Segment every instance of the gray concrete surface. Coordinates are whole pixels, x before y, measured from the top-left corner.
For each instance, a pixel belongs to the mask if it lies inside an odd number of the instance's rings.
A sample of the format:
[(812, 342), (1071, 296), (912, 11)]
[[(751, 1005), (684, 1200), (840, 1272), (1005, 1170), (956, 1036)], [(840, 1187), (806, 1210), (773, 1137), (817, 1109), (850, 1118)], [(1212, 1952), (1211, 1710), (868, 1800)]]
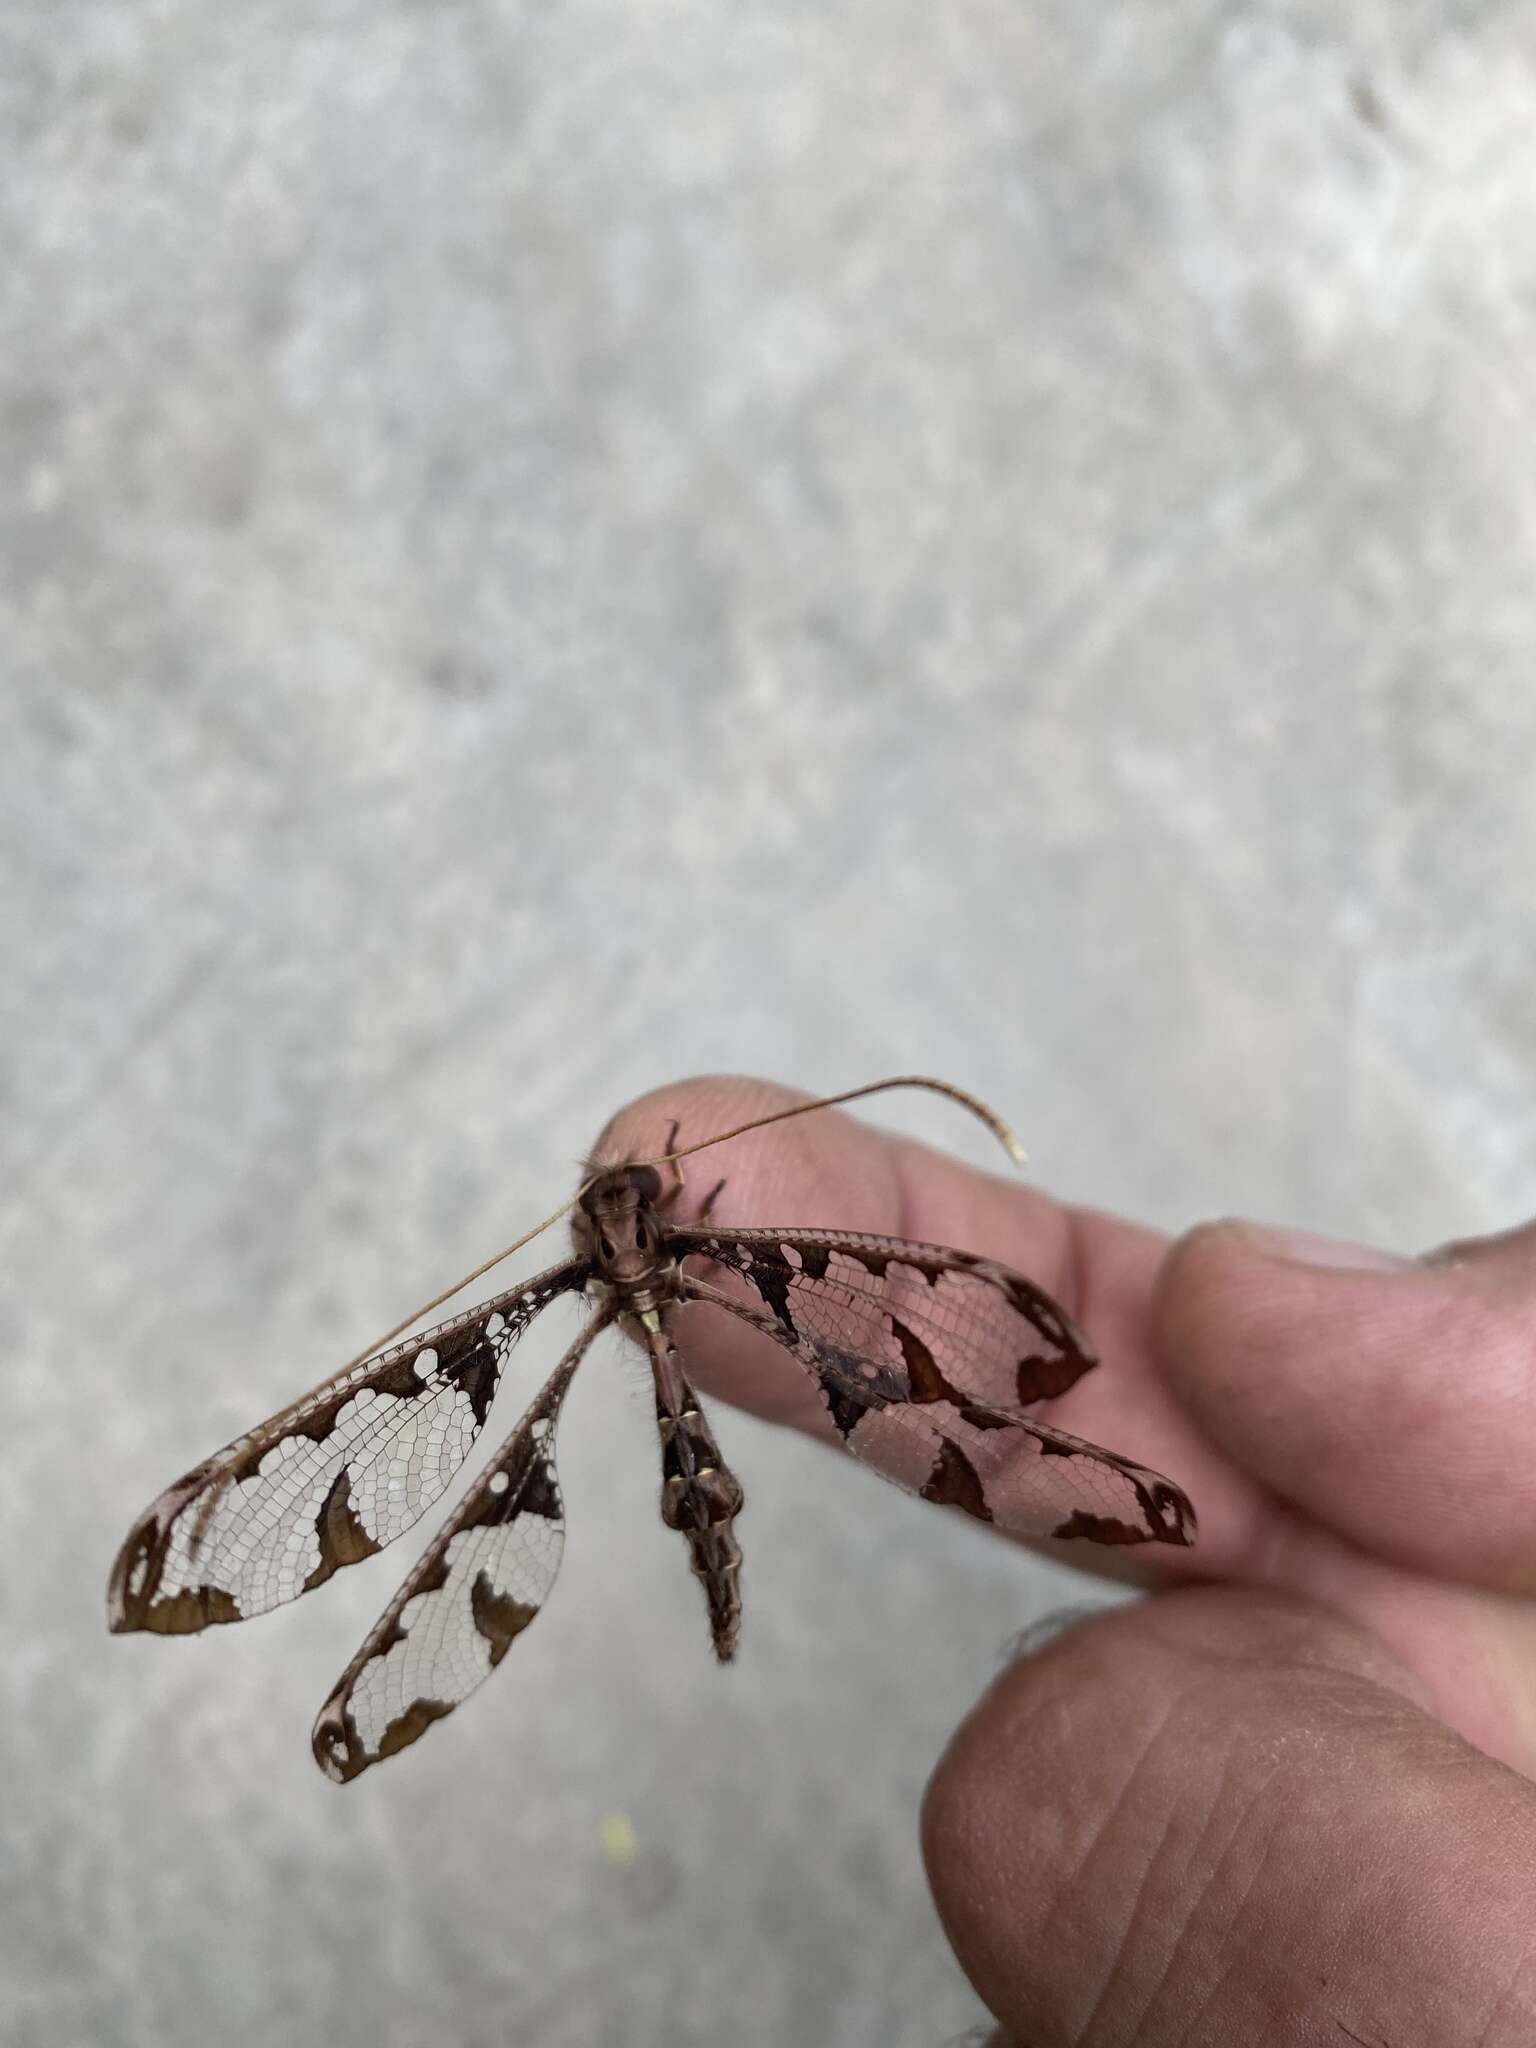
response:
[[(1169, 1226), (1233, 1209), (1414, 1245), (1528, 1212), (1536, 1182), (1532, 909), (1536, 856), (1536, 10), (1507, 4), (1087, 7), (922, 0), (256, 5), (13, 3), (0, 18), (0, 1330), (5, 1388), (0, 1506), (0, 2037), (12, 2048), (658, 2046), (929, 2048), (979, 2016), (927, 1904), (913, 1825), (925, 1773), (1013, 1630), (1078, 1585), (735, 1415), (717, 1417), (751, 1493), (747, 1640), (737, 1671), (714, 1672), (679, 1545), (655, 1520), (654, 1446), (634, 1373), (589, 1367), (563, 1435), (573, 1536), (557, 1598), (507, 1671), (440, 1737), (341, 1795), (308, 1758), (309, 1718), (412, 1547), (253, 1627), (182, 1642), (107, 1639), (101, 1582), (126, 1522), (173, 1473), (340, 1361), (404, 1307), (549, 1207), (610, 1109), (660, 1079), (723, 1066), (831, 1087), (914, 1066), (956, 1076), (1009, 1110), (1048, 1183)], [(942, 1110), (891, 1108), (912, 1130), (972, 1145)], [(632, 1824), (636, 1860), (606, 1854), (609, 1815)]]

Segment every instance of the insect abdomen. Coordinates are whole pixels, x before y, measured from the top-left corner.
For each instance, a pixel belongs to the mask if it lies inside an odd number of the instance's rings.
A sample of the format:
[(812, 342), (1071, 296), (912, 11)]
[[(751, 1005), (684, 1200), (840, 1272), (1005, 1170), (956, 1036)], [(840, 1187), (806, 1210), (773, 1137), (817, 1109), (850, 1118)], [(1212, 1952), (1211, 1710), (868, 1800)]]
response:
[(739, 1584), (741, 1551), (734, 1532), (734, 1520), (744, 1503), (743, 1489), (722, 1458), (708, 1421), (700, 1410), (668, 1337), (654, 1332), (649, 1335), (656, 1386), (658, 1427), (661, 1439), (663, 1477), (661, 1511), (667, 1525), (683, 1533), (689, 1545), (691, 1566), (704, 1588), (716, 1656), (723, 1662), (732, 1658), (739, 1638), (741, 1611)]

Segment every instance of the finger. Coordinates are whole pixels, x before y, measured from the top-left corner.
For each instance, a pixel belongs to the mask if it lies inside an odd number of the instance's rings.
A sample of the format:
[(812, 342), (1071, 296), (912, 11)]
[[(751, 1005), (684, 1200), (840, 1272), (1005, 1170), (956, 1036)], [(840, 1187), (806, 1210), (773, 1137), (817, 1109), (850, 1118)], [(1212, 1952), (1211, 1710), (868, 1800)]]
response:
[(1200, 1229), (1181, 1242), (1167, 1262), (1157, 1309), (1156, 1346), (1169, 1381), (1207, 1437), (1273, 1492), (1356, 1544), (1404, 1566), (1513, 1591), (1536, 1590), (1536, 1225), (1413, 1263), (1226, 1223)]
[(1083, 1623), (1005, 1673), (962, 1726), (931, 1780), (923, 1815), (924, 1852), (941, 1919), (976, 1990), (1012, 2035), (1036, 2048), (1134, 2040), (1140, 2048), (1230, 2048), (1231, 2043), (1470, 2041), (1501, 2048), (1536, 2040), (1536, 1971), (1530, 1962), (1529, 1901), (1536, 1878), (1536, 1787), (1472, 1750), (1421, 1710), (1414, 1681), (1365, 1633), (1299, 1600), (1225, 1589), (1185, 1588)]
[[(689, 1219), (719, 1176), (726, 1177), (711, 1220), (737, 1226), (835, 1227), (955, 1246), (1017, 1267), (1063, 1304), (1107, 1362), (1046, 1407), (1050, 1422), (1190, 1484), (1179, 1460), (1210, 1459), (1157, 1383), (1149, 1358), (1149, 1314), (1165, 1240), (1130, 1223), (1064, 1206), (1026, 1185), (985, 1174), (944, 1155), (833, 1111), (820, 1111), (736, 1139), (686, 1161), (687, 1183), (672, 1215)], [(826, 1435), (827, 1415), (808, 1377), (775, 1345), (719, 1310), (690, 1307), (678, 1320), (678, 1342), (699, 1381), (758, 1414)], [(603, 1162), (658, 1155), (676, 1120), (680, 1147), (807, 1098), (787, 1089), (740, 1078), (709, 1078), (665, 1089), (626, 1108), (605, 1130), (594, 1155)]]

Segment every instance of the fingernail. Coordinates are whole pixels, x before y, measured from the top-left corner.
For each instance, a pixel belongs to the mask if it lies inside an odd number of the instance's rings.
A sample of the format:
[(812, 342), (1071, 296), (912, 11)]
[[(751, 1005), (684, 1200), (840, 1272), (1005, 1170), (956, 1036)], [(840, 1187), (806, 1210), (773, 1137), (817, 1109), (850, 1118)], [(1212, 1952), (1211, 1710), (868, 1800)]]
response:
[(1452, 1240), (1425, 1253), (1419, 1263), (1434, 1268), (1492, 1267), (1506, 1269), (1526, 1282), (1536, 1271), (1536, 1224), (1529, 1221), (1503, 1231), (1479, 1237)]
[(1308, 1233), (1296, 1232), (1242, 1222), (1237, 1225), (1250, 1244), (1264, 1256), (1311, 1268), (1357, 1271), (1394, 1271), (1412, 1267), (1416, 1262), (1399, 1255), (1349, 1241)]

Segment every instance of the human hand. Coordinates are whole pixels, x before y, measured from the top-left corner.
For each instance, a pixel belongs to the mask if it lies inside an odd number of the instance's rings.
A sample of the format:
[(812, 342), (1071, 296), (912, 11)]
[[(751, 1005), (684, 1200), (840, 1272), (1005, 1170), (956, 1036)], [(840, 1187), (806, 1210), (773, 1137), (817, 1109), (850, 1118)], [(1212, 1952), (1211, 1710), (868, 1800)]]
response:
[[(1080, 1622), (1004, 1672), (965, 1721), (933, 1774), (922, 1823), (930, 1883), (960, 1961), (1017, 2048), (1254, 2048), (1306, 2043), (1530, 2048), (1536, 2040), (1536, 1607), (1536, 1226), (1411, 1261), (1224, 1222), (1170, 1242), (1135, 1225), (1052, 1199), (825, 1111), (743, 1137), (691, 1165), (677, 1213), (688, 1217), (718, 1172), (729, 1176), (713, 1213), (721, 1223), (831, 1225), (948, 1244), (1006, 1261), (1052, 1292), (1085, 1328), (1104, 1364), (1039, 1411), (1053, 1423), (1163, 1471), (1192, 1497), (1201, 1521), (1196, 1550), (1060, 1548), (1075, 1566), (1139, 1578), (1157, 1597)], [(678, 1342), (697, 1383), (771, 1419), (827, 1434), (815, 1391), (774, 1345), (720, 1313), (700, 1307), (678, 1320)], [(625, 1109), (603, 1135), (601, 1158), (655, 1156), (676, 1116), (683, 1145), (799, 1099), (764, 1083), (709, 1079), (662, 1091)]]

